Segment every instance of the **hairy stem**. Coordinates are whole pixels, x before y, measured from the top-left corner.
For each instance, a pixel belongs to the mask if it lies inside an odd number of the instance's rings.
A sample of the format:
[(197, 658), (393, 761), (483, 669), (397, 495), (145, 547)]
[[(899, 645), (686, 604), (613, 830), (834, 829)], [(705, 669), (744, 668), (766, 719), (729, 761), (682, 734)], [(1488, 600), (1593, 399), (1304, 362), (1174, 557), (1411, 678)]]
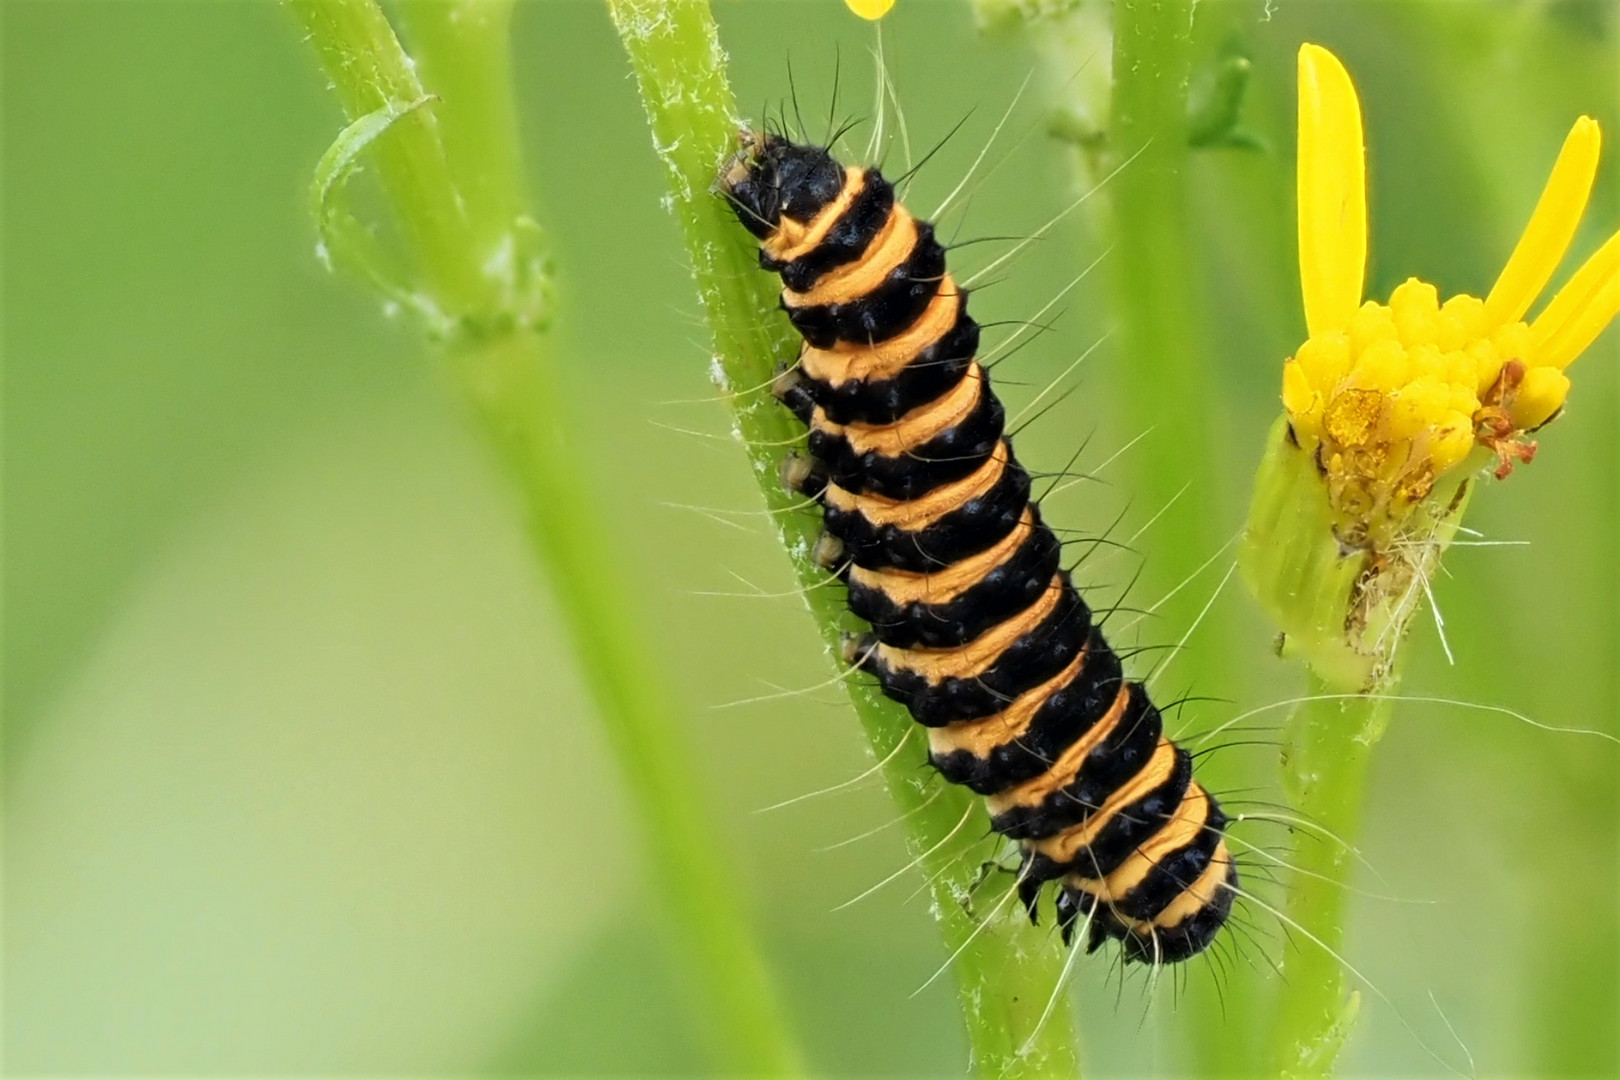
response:
[[(657, 152), (663, 161), (715, 346), (716, 370), (729, 394), (736, 424), (806, 600), (830, 653), (836, 656), (847, 617), (841, 591), (825, 588), (826, 574), (809, 556), (820, 527), (819, 515), (777, 481), (783, 445), (804, 436), (795, 419), (771, 397), (767, 387), (778, 366), (794, 360), (799, 342), (784, 319), (763, 317), (777, 309), (776, 287), (758, 265), (730, 211), (709, 191), (721, 162), (734, 149), (738, 122), (717, 32), (706, 0), (609, 0), (612, 15), (637, 76)], [(960, 1000), (977, 1073), (991, 1078), (1078, 1073), (1078, 1058), (1067, 996), (1059, 988), (1064, 957), (1052, 933), (1032, 929), (1000, 903), (1011, 884), (1003, 874), (975, 893), (980, 860), (963, 858), (970, 849), (987, 854), (985, 813), (973, 795), (918, 770), (924, 751), (916, 726), (901, 706), (884, 698), (864, 678), (850, 678), (845, 683), (872, 750), (885, 765), (887, 787), (908, 825), (908, 845), (928, 878), (945, 943), (954, 958)]]
[(416, 52), (408, 58), (375, 0), (288, 0), (305, 27), (351, 121), (424, 96), (424, 83), (435, 99), (429, 107), (403, 113), (366, 148), (395, 212), (416, 281), (442, 317), (434, 325), (447, 360), (524, 502), (536, 556), (546, 571), (620, 766), (642, 833), (654, 894), (666, 903), (689, 1004), (726, 1071), (758, 1075), (796, 1073), (799, 1060), (700, 798), (676, 711), (637, 630), (638, 618), (571, 441), (554, 379), (547, 272), (539, 231), (525, 211), (509, 71), (509, 0), (407, 0), (401, 5)]
[(1284, 974), (1271, 1033), (1272, 1063), (1280, 1075), (1292, 1077), (1327, 1077), (1349, 1033), (1359, 1006), (1359, 993), (1346, 991), (1345, 971), (1340, 959), (1352, 849), (1358, 834), (1370, 752), (1389, 721), (1393, 683), (1383, 683), (1375, 693), (1358, 694), (1311, 674), (1303, 701), (1285, 723), (1284, 777), (1290, 798), (1302, 817), (1320, 827), (1298, 845), (1286, 880), (1285, 925), (1289, 931), (1282, 963)]
[[(1377, 571), (1369, 553), (1342, 544), (1314, 457), (1298, 448), (1283, 417), (1274, 424), (1257, 474), (1240, 563), (1251, 593), (1280, 630), (1283, 655), (1300, 659), (1307, 673), (1307, 686), (1283, 731), (1283, 784), (1299, 816), (1316, 827), (1301, 835), (1284, 874), (1283, 926), (1286, 940), (1267, 1049), (1271, 1066), (1286, 1076), (1327, 1077), (1352, 1027), (1360, 998), (1347, 993), (1341, 956), (1352, 849), (1357, 840), (1369, 758), (1389, 719), (1391, 694), (1398, 681), (1399, 645), (1422, 581), (1433, 575), (1466, 505), (1470, 485), (1458, 481), (1434, 500), (1440, 509), (1422, 510), (1424, 543), (1411, 545), (1404, 562)], [(1405, 585), (1381, 587), (1408, 565), (1413, 576)]]

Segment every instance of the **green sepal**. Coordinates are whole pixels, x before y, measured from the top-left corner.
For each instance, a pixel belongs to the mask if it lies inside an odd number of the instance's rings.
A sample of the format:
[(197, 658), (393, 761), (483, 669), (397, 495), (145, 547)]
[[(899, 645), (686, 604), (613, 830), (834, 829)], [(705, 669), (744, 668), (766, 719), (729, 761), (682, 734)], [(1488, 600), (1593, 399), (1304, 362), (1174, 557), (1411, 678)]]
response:
[(1472, 490), (1470, 461), (1441, 477), (1432, 490), (1405, 514), (1393, 539), (1380, 546), (1366, 546), (1343, 538), (1367, 533), (1340, 519), (1330, 506), (1326, 484), (1313, 454), (1299, 447), (1284, 416), (1272, 428), (1256, 478), (1249, 517), (1239, 555), (1239, 566), (1249, 589), (1281, 631), (1280, 654), (1300, 658), (1326, 685), (1341, 693), (1376, 691), (1388, 678), (1411, 619), (1427, 596), (1426, 582), (1431, 580), (1457, 531)]
[(1337, 541), (1325, 486), (1314, 461), (1293, 439), (1286, 418), (1279, 418), (1268, 436), (1266, 450), (1256, 476), (1250, 513), (1239, 554), (1239, 568), (1253, 596), (1281, 631), (1280, 654), (1299, 657), (1329, 684), (1354, 692), (1368, 685), (1375, 661), (1351, 646), (1346, 622), (1356, 584), (1368, 568), (1369, 552), (1347, 549)]

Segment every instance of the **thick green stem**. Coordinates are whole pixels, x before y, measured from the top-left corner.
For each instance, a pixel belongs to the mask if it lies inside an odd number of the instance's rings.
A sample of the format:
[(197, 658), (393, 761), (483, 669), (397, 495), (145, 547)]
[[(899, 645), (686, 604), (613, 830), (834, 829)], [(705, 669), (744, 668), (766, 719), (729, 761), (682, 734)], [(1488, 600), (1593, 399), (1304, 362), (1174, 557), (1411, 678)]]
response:
[(367, 147), (395, 210), (419, 287), (428, 291), (447, 359), (526, 505), (530, 530), (620, 765), (642, 830), (653, 881), (647, 891), (667, 903), (690, 1006), (715, 1049), (716, 1062), (729, 1071), (757, 1075), (794, 1074), (799, 1061), (694, 782), (697, 773), (679, 733), (679, 720), (638, 632), (636, 611), (567, 430), (550, 355), (549, 292), (538, 230), (525, 213), (508, 65), (508, 0), (412, 0), (405, 4), (414, 50), (414, 67), (374, 0), (288, 0), (307, 30), (351, 120), (424, 96), (419, 72), (436, 100), (397, 119)]
[(1302, 817), (1318, 826), (1297, 843), (1286, 880), (1285, 925), (1288, 931), (1282, 965), (1284, 978), (1271, 1031), (1272, 1064), (1281, 1076), (1324, 1077), (1331, 1075), (1333, 1064), (1349, 1033), (1359, 1006), (1359, 993), (1346, 990), (1346, 974), (1340, 959), (1353, 845), (1358, 834), (1368, 766), (1372, 748), (1389, 722), (1391, 683), (1381, 685), (1376, 694), (1356, 694), (1312, 674), (1302, 702), (1285, 725), (1284, 778), (1291, 800)]
[(1280, 630), (1285, 655), (1301, 658), (1309, 674), (1305, 696), (1284, 727), (1283, 781), (1296, 813), (1314, 827), (1300, 834), (1284, 878), (1283, 922), (1286, 943), (1266, 1050), (1271, 1067), (1286, 1076), (1327, 1076), (1353, 1022), (1360, 999), (1346, 996), (1341, 960), (1350, 846), (1355, 844), (1369, 753), (1388, 717), (1387, 702), (1365, 695), (1383, 692), (1396, 640), (1375, 649), (1362, 643), (1366, 616), (1356, 617), (1358, 588), (1369, 581), (1370, 554), (1341, 546), (1336, 537), (1334, 516), (1314, 457), (1297, 447), (1283, 418), (1273, 426), (1257, 476), (1239, 563), (1251, 592)]
[[(1121, 397), (1130, 433), (1150, 432), (1128, 460), (1132, 497), (1154, 513), (1175, 504), (1145, 562), (1144, 582), (1153, 596), (1181, 589), (1157, 610), (1163, 624), (1177, 634), (1189, 631), (1210, 596), (1209, 587), (1182, 588), (1204, 569), (1230, 536), (1218, 495), (1228, 466), (1214, 430), (1209, 353), (1194, 283), (1200, 280), (1193, 253), (1190, 200), (1191, 144), (1188, 92), (1192, 48), (1194, 0), (1116, 0), (1113, 6), (1112, 97), (1108, 139), (1114, 161), (1123, 170), (1109, 189), (1112, 212), (1117, 308), (1122, 328)], [(1256, 1066), (1254, 1023), (1260, 991), (1257, 972), (1247, 964), (1229, 965), (1217, 994), (1198, 981), (1185, 1014), (1196, 1068), (1209, 1075), (1251, 1075)], [(1182, 676), (1205, 694), (1222, 685), (1235, 661), (1231, 646), (1218, 634), (1203, 636), (1178, 664)], [(1240, 787), (1252, 782), (1227, 761), (1202, 772), (1203, 780)]]
[[(1153, 430), (1133, 454), (1132, 494), (1154, 511), (1176, 502), (1175, 529), (1180, 541), (1156, 546), (1147, 568), (1161, 590), (1178, 584), (1197, 571), (1223, 541), (1215, 495), (1220, 483), (1218, 450), (1212, 432), (1209, 366), (1190, 282), (1196, 281), (1190, 244), (1188, 87), (1193, 0), (1117, 0), (1114, 6), (1113, 83), (1109, 137), (1115, 162), (1124, 168), (1110, 188), (1116, 246), (1113, 256), (1124, 355), (1119, 370), (1131, 432)], [(1197, 590), (1187, 590), (1165, 611), (1168, 626), (1186, 625), (1200, 608)]]
[[(730, 394), (737, 427), (823, 640), (835, 656), (848, 618), (841, 592), (825, 588), (826, 574), (809, 556), (821, 521), (777, 480), (784, 446), (803, 437), (803, 431), (767, 390), (776, 368), (796, 357), (798, 341), (784, 319), (773, 317), (778, 296), (726, 207), (709, 192), (721, 162), (734, 148), (738, 122), (717, 32), (706, 0), (610, 0), (610, 9), (637, 76), (657, 151), (664, 164), (715, 345), (716, 370)], [(985, 813), (969, 792), (942, 783), (917, 769), (924, 753), (917, 727), (901, 707), (879, 695), (866, 679), (846, 680), (854, 707), (874, 753), (884, 762), (887, 787), (908, 823), (908, 843), (929, 880), (945, 944), (952, 954), (975, 1067), (981, 1076), (1076, 1075), (1078, 1062), (1067, 995), (1059, 993), (1063, 955), (1046, 929), (1033, 930), (1006, 905), (1008, 880), (974, 892), (979, 860), (962, 857), (971, 848), (987, 853)]]

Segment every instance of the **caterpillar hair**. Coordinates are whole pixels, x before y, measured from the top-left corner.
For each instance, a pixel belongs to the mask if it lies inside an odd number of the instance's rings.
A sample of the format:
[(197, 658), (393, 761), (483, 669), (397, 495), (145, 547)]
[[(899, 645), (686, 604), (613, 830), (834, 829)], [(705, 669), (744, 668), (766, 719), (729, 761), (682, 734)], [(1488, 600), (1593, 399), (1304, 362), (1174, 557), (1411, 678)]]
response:
[(1022, 849), (1019, 893), (1032, 921), (1045, 883), (1058, 882), (1056, 909), (1065, 944), (1085, 918), (1088, 951), (1117, 938), (1127, 959), (1152, 963), (1184, 960), (1207, 948), (1227, 919), (1239, 883), (1220, 807), (1192, 776), (1192, 758), (1163, 734), (1161, 718), (1142, 683), (1130, 681), (1060, 562), (1061, 545), (1031, 498), (1031, 482), (1005, 435), (1005, 412), (976, 356), (980, 333), (929, 224), (909, 214), (878, 169), (843, 165), (824, 148), (745, 129), (717, 184), (743, 224), (760, 242), (760, 263), (783, 280), (782, 306), (805, 341), (797, 364), (775, 382), (776, 395), (808, 426), (810, 459), (789, 460), (783, 475), (824, 509), (825, 535), (817, 553), (847, 583), (850, 610), (871, 624), (871, 633), (851, 637), (846, 655), (929, 730), (930, 762), (949, 780), (986, 797), (993, 828)]

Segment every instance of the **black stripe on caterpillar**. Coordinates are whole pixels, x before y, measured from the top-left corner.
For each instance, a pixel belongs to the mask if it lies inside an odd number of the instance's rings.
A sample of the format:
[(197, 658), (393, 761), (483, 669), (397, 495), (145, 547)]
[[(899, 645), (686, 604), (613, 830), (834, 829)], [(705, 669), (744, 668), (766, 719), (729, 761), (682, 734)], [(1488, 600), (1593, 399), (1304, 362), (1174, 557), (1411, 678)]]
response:
[(873, 628), (852, 641), (849, 656), (929, 730), (930, 762), (948, 779), (986, 797), (993, 827), (1023, 849), (1019, 891), (1032, 920), (1043, 885), (1058, 881), (1057, 915), (1067, 943), (1082, 916), (1089, 922), (1088, 949), (1117, 938), (1128, 960), (1175, 963), (1207, 948), (1228, 917), (1239, 879), (1224, 839), (1226, 817), (1193, 776), (1190, 755), (1163, 735), (1161, 717), (1141, 683), (1126, 680), (1121, 665), (1059, 561), (1061, 546), (1030, 497), (1030, 480), (1005, 436), (1005, 413), (976, 357), (980, 334), (929, 224), (910, 215), (877, 169), (842, 165), (826, 149), (744, 129), (741, 150), (723, 166), (717, 187), (760, 243), (760, 263), (783, 279), (782, 306), (805, 340), (798, 364), (777, 381), (777, 394), (808, 427), (811, 460), (795, 470), (799, 488), (819, 500), (853, 611)]

